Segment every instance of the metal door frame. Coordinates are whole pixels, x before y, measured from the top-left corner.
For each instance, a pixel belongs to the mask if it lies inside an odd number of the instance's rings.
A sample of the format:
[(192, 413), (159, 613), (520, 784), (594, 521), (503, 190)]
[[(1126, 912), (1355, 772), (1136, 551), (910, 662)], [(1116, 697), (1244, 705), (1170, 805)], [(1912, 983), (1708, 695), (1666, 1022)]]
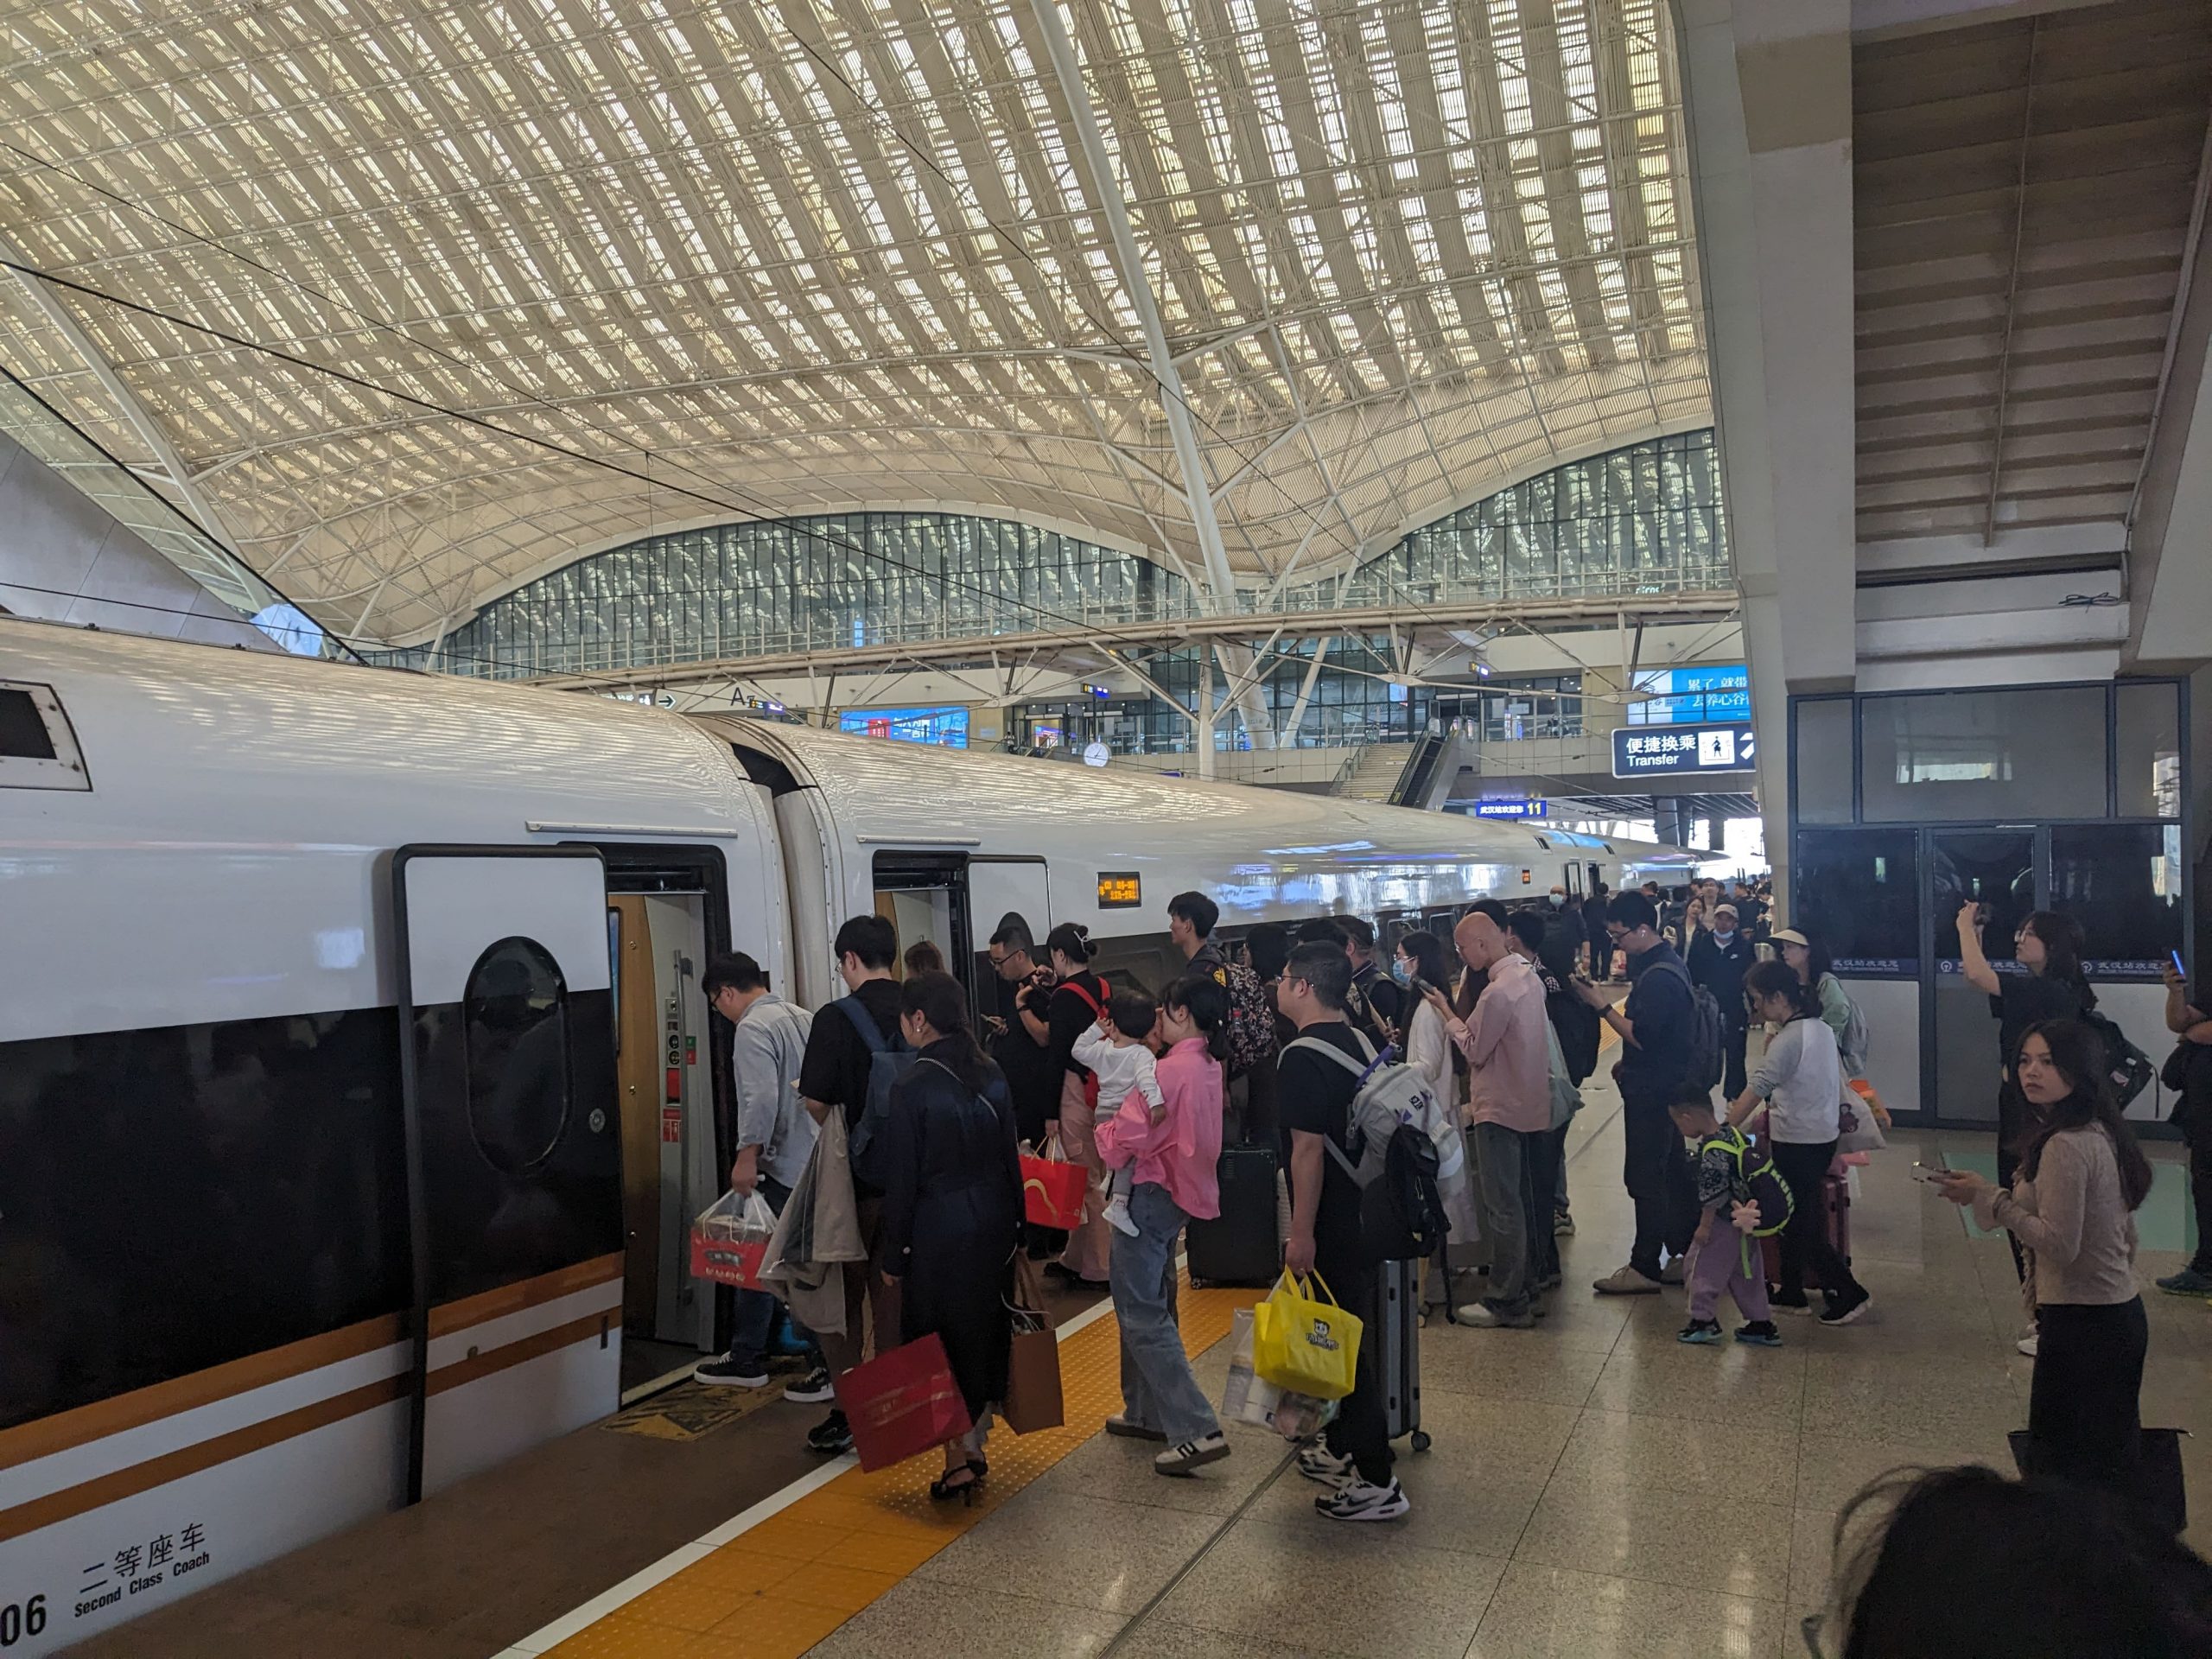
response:
[(422, 1501), (426, 1448), (430, 1308), (430, 1241), (421, 1119), (420, 1068), (414, 1021), (413, 972), (405, 881), (406, 867), (416, 859), (465, 859), (588, 860), (600, 865), (602, 903), (606, 882), (606, 861), (597, 849), (580, 845), (526, 846), (454, 843), (411, 843), (395, 849), (391, 862), (391, 899), (394, 925), (394, 979), (398, 1038), (410, 1269), (411, 1355), (409, 1375), (409, 1437), (405, 1503), (410, 1506)]

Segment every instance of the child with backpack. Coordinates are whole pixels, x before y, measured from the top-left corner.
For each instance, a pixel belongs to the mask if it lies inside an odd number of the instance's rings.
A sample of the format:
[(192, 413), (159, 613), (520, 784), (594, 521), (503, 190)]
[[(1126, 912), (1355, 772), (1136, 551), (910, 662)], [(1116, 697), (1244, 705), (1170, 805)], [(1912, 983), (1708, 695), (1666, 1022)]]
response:
[[(1100, 1020), (1077, 1039), (1072, 1051), (1074, 1060), (1095, 1073), (1101, 1122), (1127, 1112), (1141, 1113), (1144, 1123), (1155, 1127), (1165, 1120), (1165, 1097), (1156, 1077), (1156, 1058), (1152, 1044), (1159, 1017), (1155, 1000), (1141, 990), (1114, 990)], [(1109, 1172), (1110, 1197), (1102, 1214), (1109, 1224), (1125, 1236), (1135, 1236), (1140, 1230), (1129, 1211), (1135, 1167), (1133, 1157)]]
[(1736, 1341), (1770, 1348), (1783, 1343), (1772, 1318), (1762, 1256), (1754, 1239), (1783, 1230), (1792, 1210), (1791, 1194), (1764, 1149), (1753, 1147), (1738, 1128), (1719, 1123), (1708, 1092), (1686, 1090), (1669, 1108), (1678, 1132), (1698, 1143), (1694, 1167), (1700, 1217), (1688, 1256), (1689, 1321), (1677, 1336), (1682, 1344), (1700, 1344), (1720, 1342), (1723, 1331), (1716, 1316), (1720, 1294), (1726, 1290), (1746, 1321), (1735, 1332)]

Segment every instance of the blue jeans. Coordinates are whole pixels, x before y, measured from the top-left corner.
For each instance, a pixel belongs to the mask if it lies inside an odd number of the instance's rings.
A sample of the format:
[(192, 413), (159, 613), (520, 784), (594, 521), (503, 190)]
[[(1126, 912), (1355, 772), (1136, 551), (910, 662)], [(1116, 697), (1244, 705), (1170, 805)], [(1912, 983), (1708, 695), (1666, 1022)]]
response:
[[(780, 1300), (768, 1292), (740, 1288), (734, 1291), (730, 1344), (726, 1357), (730, 1362), (757, 1369), (764, 1361), (769, 1342), (784, 1305)], [(791, 1190), (764, 1174), (759, 1179), (757, 1190), (773, 1212), (780, 1217)], [(790, 1321), (793, 1337), (807, 1344), (810, 1369), (822, 1364), (820, 1353), (810, 1333), (796, 1319)]]
[(1126, 1419), (1164, 1433), (1171, 1444), (1189, 1441), (1219, 1430), (1218, 1420), (1196, 1381), (1182, 1343), (1173, 1308), (1173, 1255), (1176, 1241), (1188, 1218), (1161, 1185), (1147, 1182), (1136, 1185), (1130, 1198), (1130, 1215), (1140, 1230), (1133, 1236), (1116, 1232), (1111, 1247), (1109, 1281), (1120, 1333), (1121, 1376)]

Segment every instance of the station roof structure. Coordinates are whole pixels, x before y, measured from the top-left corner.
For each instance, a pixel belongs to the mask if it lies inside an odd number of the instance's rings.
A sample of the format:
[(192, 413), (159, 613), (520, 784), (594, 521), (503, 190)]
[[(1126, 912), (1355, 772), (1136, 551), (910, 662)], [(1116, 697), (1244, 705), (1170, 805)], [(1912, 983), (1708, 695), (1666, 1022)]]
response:
[(546, 569), (656, 529), (844, 508), (955, 503), (1121, 540), (1211, 585), (1327, 574), (1454, 508), (1559, 462), (1712, 419), (1676, 48), (1661, 0), (822, 0), (738, 6), (680, 0), (224, 0), (151, 9), (133, 0), (0, 1), (0, 353), (45, 397), (150, 479), (332, 628), (372, 640), (420, 640)]

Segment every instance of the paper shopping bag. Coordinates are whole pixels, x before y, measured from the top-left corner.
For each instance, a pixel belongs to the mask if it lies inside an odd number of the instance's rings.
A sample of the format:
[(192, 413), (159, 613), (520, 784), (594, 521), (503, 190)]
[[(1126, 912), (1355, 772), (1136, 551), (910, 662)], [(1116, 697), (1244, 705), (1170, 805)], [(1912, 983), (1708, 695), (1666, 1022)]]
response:
[(1000, 1414), (1017, 1435), (1064, 1425), (1065, 1413), (1058, 1338), (1049, 1314), (1031, 1308), (1014, 1311), (1007, 1384)]
[[(1286, 1270), (1271, 1295), (1254, 1310), (1255, 1371), (1260, 1377), (1288, 1392), (1305, 1394), (1324, 1401), (1339, 1399), (1351, 1393), (1363, 1322), (1340, 1307), (1317, 1274), (1309, 1281), (1295, 1280)], [(1307, 1287), (1310, 1281), (1327, 1300), (1317, 1300)]]
[(1026, 1218), (1036, 1225), (1055, 1230), (1071, 1230), (1081, 1225), (1089, 1179), (1089, 1166), (1061, 1158), (1057, 1138), (1048, 1141), (1039, 1154), (1023, 1154), (1020, 1159)]
[(690, 1238), (690, 1266), (692, 1277), (742, 1288), (764, 1289), (760, 1275), (779, 1219), (758, 1192), (741, 1198), (734, 1192), (724, 1195), (696, 1218)]
[(838, 1407), (847, 1416), (862, 1469), (870, 1471), (887, 1467), (968, 1433), (973, 1423), (951, 1372), (941, 1338), (933, 1332), (880, 1355), (837, 1376), (835, 1386)]

